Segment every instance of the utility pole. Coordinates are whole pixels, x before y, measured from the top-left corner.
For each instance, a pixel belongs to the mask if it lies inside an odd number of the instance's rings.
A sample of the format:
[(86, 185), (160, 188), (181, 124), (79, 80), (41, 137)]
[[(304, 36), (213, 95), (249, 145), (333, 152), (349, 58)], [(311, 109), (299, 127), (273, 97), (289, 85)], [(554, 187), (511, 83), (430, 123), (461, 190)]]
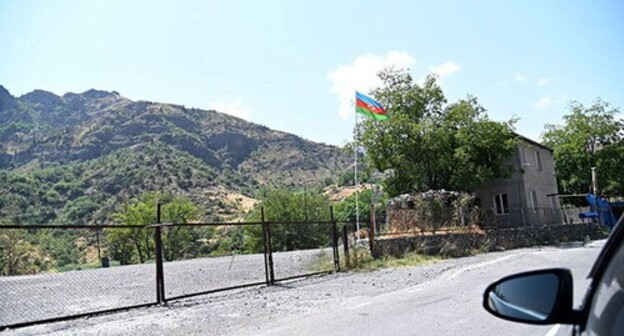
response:
[(598, 184), (596, 167), (592, 167), (591, 169), (592, 185), (592, 191), (595, 197), (596, 196), (597, 198), (598, 194)]

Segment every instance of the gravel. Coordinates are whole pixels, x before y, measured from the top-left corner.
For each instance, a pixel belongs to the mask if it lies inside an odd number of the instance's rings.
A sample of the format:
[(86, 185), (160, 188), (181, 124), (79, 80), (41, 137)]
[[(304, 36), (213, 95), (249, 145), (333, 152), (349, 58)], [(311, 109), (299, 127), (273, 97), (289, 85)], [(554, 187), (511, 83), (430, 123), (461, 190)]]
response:
[[(52, 273), (29, 276), (0, 277), (0, 326), (47, 319), (123, 307), (156, 303), (155, 264), (143, 264), (58, 273)], [(261, 253), (254, 255), (237, 255), (225, 257), (197, 259), (164, 263), (165, 285), (166, 298), (204, 292), (229, 287), (265, 281), (264, 257)], [(322, 257), (331, 253), (330, 249), (273, 253), (276, 278), (281, 278), (309, 273), (311, 264), (318, 260), (330, 260)]]
[[(4, 331), (1, 335), (28, 335), (47, 334), (59, 336), (72, 335), (124, 335), (131, 334), (154, 335), (179, 335), (234, 334), (242, 328), (248, 328), (275, 318), (291, 314), (304, 314), (322, 309), (344, 305), (347, 301), (352, 302), (371, 296), (392, 292), (404, 288), (428, 283), (445, 274), (450, 274), (455, 270), (498, 258), (512, 252), (501, 252), (456, 259), (450, 259), (426, 266), (386, 269), (370, 272), (351, 272), (293, 280), (272, 287), (261, 286), (201, 296), (169, 302), (167, 305), (136, 309), (124, 312), (82, 319)], [(305, 255), (311, 258), (319, 252), (306, 251), (295, 257), (284, 254), (275, 258), (276, 262), (284, 263), (288, 260), (303, 260)], [(219, 262), (227, 262), (226, 258)], [(247, 264), (239, 260), (243, 266)], [(248, 265), (255, 265), (254, 261)]]

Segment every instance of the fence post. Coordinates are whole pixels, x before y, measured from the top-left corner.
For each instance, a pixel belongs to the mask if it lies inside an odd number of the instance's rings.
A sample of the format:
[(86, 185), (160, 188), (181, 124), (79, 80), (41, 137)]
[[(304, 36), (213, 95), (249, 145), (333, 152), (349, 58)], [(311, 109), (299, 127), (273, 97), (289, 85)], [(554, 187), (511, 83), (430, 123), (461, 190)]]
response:
[(270, 284), (269, 272), (268, 261), (267, 232), (266, 227), (264, 211), (264, 207), (260, 207), (261, 215), (261, 225), (262, 233), (263, 249), (264, 259), (265, 273), (266, 285), (269, 286)]
[(340, 270), (339, 258), (338, 245), (338, 238), (337, 225), (334, 216), (333, 206), (330, 206), (330, 214), (331, 226), (332, 244), (333, 256), (334, 268), (334, 272), (336, 272)]
[(157, 205), (157, 214), (156, 219), (157, 225), (154, 229), (155, 252), (156, 262), (156, 281), (157, 299), (157, 303), (166, 303), (163, 263), (162, 233), (160, 223), (161, 225), (161, 205), (159, 202)]
[(272, 252), (271, 235), (270, 223), (266, 222), (264, 213), (264, 209), (262, 206), (261, 211), (261, 220), (263, 224), (264, 228), (266, 259), (267, 257), (267, 263), (268, 273), (267, 271), (268, 279), (268, 285), (273, 285), (275, 282), (274, 268)]
[(375, 246), (374, 242), (375, 236), (375, 209), (373, 204), (371, 204), (370, 207), (370, 218), (369, 239), (369, 243), (371, 256), (375, 257), (375, 250), (374, 252)]
[(351, 267), (350, 260), (349, 244), (348, 239), (347, 224), (343, 225), (342, 235), (344, 252), (345, 260), (345, 265), (348, 270)]

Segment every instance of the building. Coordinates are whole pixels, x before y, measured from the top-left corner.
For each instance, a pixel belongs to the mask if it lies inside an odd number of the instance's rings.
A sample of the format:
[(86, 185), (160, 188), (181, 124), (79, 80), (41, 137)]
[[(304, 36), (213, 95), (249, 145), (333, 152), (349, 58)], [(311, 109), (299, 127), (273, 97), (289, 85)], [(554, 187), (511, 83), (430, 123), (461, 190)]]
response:
[(510, 178), (494, 180), (475, 191), (478, 202), (482, 209), (491, 209), (486, 216), (484, 225), (493, 225), (505, 227), (516, 226), (539, 225), (562, 223), (562, 218), (559, 201), (557, 195), (558, 189), (554, 163), (553, 150), (537, 142), (522, 136), (518, 135), (519, 142), (514, 155), (505, 162), (514, 168), (514, 173)]

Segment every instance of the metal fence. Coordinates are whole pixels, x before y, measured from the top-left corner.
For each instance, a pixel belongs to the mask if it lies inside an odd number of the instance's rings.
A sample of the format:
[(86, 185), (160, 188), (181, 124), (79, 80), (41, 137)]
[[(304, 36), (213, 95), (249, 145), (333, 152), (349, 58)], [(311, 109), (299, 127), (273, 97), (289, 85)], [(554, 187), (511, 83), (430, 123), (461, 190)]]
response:
[(337, 234), (335, 222), (280, 222), (269, 225), (271, 240), (271, 253), (274, 276), (275, 281), (282, 281), (317, 274), (334, 270), (334, 238)]
[(459, 231), (491, 229), (519, 226), (533, 226), (596, 221), (587, 208), (565, 209), (529, 209), (511, 208), (499, 214), (495, 209), (463, 208), (419, 209), (371, 209), (370, 218), (357, 224), (353, 221), (338, 222), (331, 215), (328, 221), (304, 222), (282, 222), (261, 220), (257, 222), (217, 223), (158, 223), (147, 226), (76, 225), (0, 226), (0, 330), (34, 324), (152, 305), (192, 296), (252, 286), (269, 285), (285, 280), (336, 271), (340, 268), (340, 259), (347, 268), (374, 250), (375, 236), (434, 234)]
[[(0, 309), (0, 330), (157, 304), (181, 298), (252, 286), (269, 285), (289, 279), (337, 271), (339, 267), (338, 254), (339, 233), (336, 222), (331, 220), (314, 222), (272, 222), (222, 223), (156, 224), (148, 226), (71, 226), (0, 226)], [(313, 239), (306, 238), (305, 232), (309, 232)]]
[[(62, 317), (81, 316), (88, 312), (104, 312), (118, 309), (144, 306), (156, 303), (155, 288), (155, 264), (140, 264), (105, 268), (101, 266), (111, 266), (107, 259), (98, 258), (102, 251), (114, 249), (103, 238), (105, 230), (112, 229), (120, 233), (148, 232), (149, 228), (99, 226), (95, 227), (73, 226), (60, 227), (46, 226), (0, 227), (0, 233), (2, 261), (2, 275), (0, 279), (0, 328), (15, 327), (37, 321), (53, 321)], [(118, 266), (120, 261), (114, 261), (112, 266)]]

